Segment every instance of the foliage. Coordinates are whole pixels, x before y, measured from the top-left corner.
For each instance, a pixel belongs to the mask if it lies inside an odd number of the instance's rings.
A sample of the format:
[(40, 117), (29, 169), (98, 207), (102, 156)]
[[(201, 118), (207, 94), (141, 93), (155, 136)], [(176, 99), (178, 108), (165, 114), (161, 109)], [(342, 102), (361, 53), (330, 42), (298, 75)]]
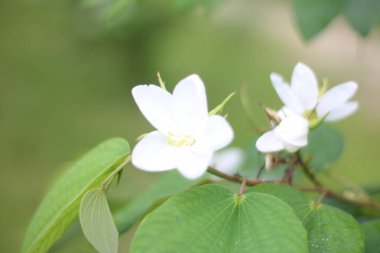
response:
[[(342, 14), (355, 31), (364, 37), (368, 35), (372, 29), (376, 27), (380, 21), (380, 2), (376, 0), (321, 0), (317, 1), (309, 0), (292, 0), (294, 16), (302, 37), (306, 40), (312, 39), (322, 32), (336, 18)], [(162, 6), (165, 11), (161, 11), (163, 15), (176, 15), (193, 10), (197, 7), (201, 7), (209, 12), (213, 10), (227, 0), (182, 0), (160, 1), (156, 2), (150, 1), (126, 0), (114, 0), (110, 1), (100, 0), (83, 0), (85, 6), (93, 10), (101, 20), (101, 24), (107, 24), (106, 27), (117, 26), (128, 23), (133, 23), (147, 12), (152, 9), (158, 10), (155, 5)], [(148, 19), (146, 19), (141, 22), (147, 22)]]
[(307, 147), (305, 147), (304, 152), (310, 156), (311, 162), (311, 167), (316, 170), (326, 169), (339, 159), (342, 154), (344, 150), (344, 140), (341, 134), (337, 130), (330, 126), (326, 124), (322, 124), (311, 132), (309, 136), (309, 143)]
[[(262, 193), (253, 192), (239, 195), (221, 186), (211, 185), (206, 185), (186, 191), (172, 198), (145, 219), (137, 232), (131, 248), (131, 253), (148, 252), (156, 253), (163, 252), (272, 252), (307, 252), (306, 237), (306, 232), (301, 223), (290, 207), (278, 198)], [(276, 238), (275, 244), (272, 238)]]
[(296, 20), (302, 35), (306, 40), (312, 39), (322, 31), (335, 18), (341, 14), (345, 15), (352, 27), (354, 29), (362, 36), (367, 36), (372, 28), (380, 21), (380, 2), (376, 0), (321, 0), (317, 1), (309, 0), (293, 0), (293, 6)]
[(109, 208), (105, 193), (102, 188), (96, 188), (87, 192), (82, 199), (80, 207), (80, 212), (79, 216), (83, 232), (89, 241), (99, 252), (112, 253), (116, 253), (118, 248), (118, 233)]
[(361, 226), (365, 234), (366, 240), (365, 253), (379, 253), (380, 251), (380, 243), (379, 239), (380, 237), (380, 220), (373, 220), (363, 223)]
[(183, 177), (176, 171), (171, 171), (173, 172), (168, 172), (160, 177), (154, 184), (144, 191), (134, 197), (134, 199), (121, 208), (116, 212), (114, 216), (119, 232), (122, 233), (128, 230), (133, 225), (138, 221), (144, 217), (144, 215), (154, 208), (155, 204), (159, 204), (159, 203), (172, 195), (177, 193), (190, 187), (194, 182)]
[(56, 184), (52, 188), (42, 202), (30, 224), (24, 242), (22, 252), (28, 253), (31, 252), (46, 252), (55, 241), (60, 238), (67, 228), (77, 216), (81, 199), (86, 192), (101, 185), (107, 179), (110, 174), (121, 166), (128, 156), (130, 149), (128, 143), (124, 140), (120, 138), (115, 138), (106, 141), (100, 144), (76, 162)]

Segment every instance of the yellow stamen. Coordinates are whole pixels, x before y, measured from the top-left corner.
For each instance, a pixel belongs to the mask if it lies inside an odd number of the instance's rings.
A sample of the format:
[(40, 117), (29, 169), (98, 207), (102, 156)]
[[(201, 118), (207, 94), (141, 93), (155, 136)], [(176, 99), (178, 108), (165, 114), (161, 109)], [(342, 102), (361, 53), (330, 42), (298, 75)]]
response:
[(167, 141), (169, 144), (177, 147), (190, 146), (194, 144), (195, 140), (191, 136), (187, 135), (179, 135), (172, 133), (174, 132), (169, 132), (168, 137), (169, 137)]

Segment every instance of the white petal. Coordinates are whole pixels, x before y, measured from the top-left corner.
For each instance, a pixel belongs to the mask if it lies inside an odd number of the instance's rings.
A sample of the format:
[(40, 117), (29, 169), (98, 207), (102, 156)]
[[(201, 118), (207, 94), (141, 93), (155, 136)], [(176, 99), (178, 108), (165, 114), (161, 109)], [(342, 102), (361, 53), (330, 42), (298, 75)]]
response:
[(344, 104), (331, 111), (325, 119), (325, 121), (335, 121), (340, 120), (351, 115), (352, 114), (357, 110), (359, 106), (357, 102), (348, 102)]
[(204, 134), (201, 139), (198, 139), (192, 149), (203, 152), (212, 151), (218, 150), (228, 145), (232, 140), (234, 135), (231, 127), (225, 118), (219, 115), (214, 115), (208, 118), (206, 130)]
[(276, 152), (281, 150), (284, 149), (284, 146), (282, 142), (274, 135), (273, 130), (265, 133), (256, 141), (256, 148), (261, 152), (265, 153)]
[(166, 134), (174, 130), (173, 128), (177, 125), (174, 118), (172, 108), (172, 95), (163, 89), (155, 85), (140, 85), (132, 88), (132, 94), (140, 110), (147, 120), (157, 129)]
[(138, 142), (133, 150), (132, 155), (132, 164), (136, 167), (142, 170), (149, 171), (163, 171), (173, 169), (178, 166), (178, 161), (182, 153), (180, 148), (172, 146), (167, 143), (167, 137), (158, 131), (153, 131), (146, 135), (143, 139)]
[[(300, 149), (302, 147), (304, 147), (302, 146), (289, 144), (290, 143), (284, 143), (285, 148), (288, 152), (293, 153)], [(304, 145), (305, 147), (307, 143)]]
[(212, 156), (212, 152), (204, 153), (187, 152), (181, 156), (181, 159), (178, 168), (179, 172), (184, 176), (189, 179), (195, 179), (203, 175), (206, 171), (211, 160)]
[(284, 107), (281, 108), (277, 113), (278, 117), (282, 120), (290, 116), (300, 116), (294, 112), (290, 109), (284, 106)]
[(297, 115), (290, 115), (282, 120), (280, 124), (273, 130), (275, 136), (283, 142), (286, 147), (287, 144), (301, 147), (307, 145), (308, 124), (309, 124), (307, 120)]
[(242, 166), (244, 159), (245, 155), (243, 151), (239, 148), (228, 148), (216, 153), (213, 156), (211, 164), (214, 167), (218, 170), (224, 173), (232, 175), (238, 172), (239, 168)]
[(328, 113), (332, 111), (345, 103), (356, 93), (358, 86), (355, 82), (351, 81), (339, 85), (334, 87), (328, 91), (321, 97), (317, 106), (317, 112), (319, 117), (323, 117), (324, 116)]
[(182, 129), (184, 129), (185, 133), (190, 135), (195, 136), (202, 134), (206, 126), (208, 115), (208, 110), (206, 93), (204, 84), (203, 83), (199, 76), (194, 74), (180, 81), (176, 86), (173, 92), (173, 109), (175, 116), (178, 121), (182, 125)]
[(270, 76), (271, 82), (279, 97), (286, 107), (290, 108), (290, 109), (299, 114), (303, 113), (305, 109), (297, 97), (293, 92), (288, 84), (286, 84), (281, 76), (277, 74), (273, 73)]
[(318, 83), (314, 73), (308, 66), (302, 63), (298, 63), (295, 67), (292, 75), (291, 84), (291, 88), (294, 93), (302, 104), (305, 109), (309, 110), (314, 108), (317, 103), (318, 93)]

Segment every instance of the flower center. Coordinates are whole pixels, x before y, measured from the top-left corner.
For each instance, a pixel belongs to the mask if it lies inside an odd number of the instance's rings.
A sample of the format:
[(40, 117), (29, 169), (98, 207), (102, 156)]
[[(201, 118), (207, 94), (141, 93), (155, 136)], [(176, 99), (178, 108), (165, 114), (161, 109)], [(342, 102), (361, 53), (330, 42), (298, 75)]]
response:
[(169, 144), (177, 147), (190, 146), (194, 144), (195, 143), (195, 139), (188, 135), (178, 135), (171, 132), (169, 132), (168, 137), (169, 137), (167, 141), (168, 143)]

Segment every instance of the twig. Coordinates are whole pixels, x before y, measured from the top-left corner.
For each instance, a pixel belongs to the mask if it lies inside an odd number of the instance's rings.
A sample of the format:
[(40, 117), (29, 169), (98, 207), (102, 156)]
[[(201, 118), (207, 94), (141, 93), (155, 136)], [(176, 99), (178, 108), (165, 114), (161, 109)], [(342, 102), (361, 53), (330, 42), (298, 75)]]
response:
[[(318, 192), (326, 196), (348, 203), (362, 207), (366, 207), (380, 212), (380, 203), (377, 202), (371, 199), (366, 201), (355, 199), (350, 198), (327, 188), (323, 186), (319, 180), (312, 173), (314, 180), (315, 186), (310, 186), (298, 185), (292, 184), (291, 186), (303, 191), (311, 191)], [(243, 187), (243, 181), (245, 181), (244, 187), (249, 186), (253, 186), (261, 184), (266, 184), (270, 183), (275, 184), (282, 184), (289, 185), (289, 183), (282, 180), (270, 180), (248, 179), (244, 178), (239, 175), (232, 175), (226, 174), (212, 167), (208, 167), (208, 172), (231, 182), (241, 183)]]
[(242, 184), (239, 191), (239, 195), (242, 195), (243, 194), (247, 184), (247, 179), (245, 178), (243, 178)]

